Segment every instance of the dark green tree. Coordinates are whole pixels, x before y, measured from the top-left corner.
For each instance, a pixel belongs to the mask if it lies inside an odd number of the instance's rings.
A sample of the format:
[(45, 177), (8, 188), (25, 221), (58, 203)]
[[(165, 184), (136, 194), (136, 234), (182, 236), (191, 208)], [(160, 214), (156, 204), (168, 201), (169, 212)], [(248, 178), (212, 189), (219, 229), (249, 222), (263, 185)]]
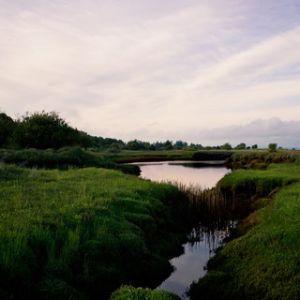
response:
[(222, 148), (220, 149), (231, 150), (232, 148), (232, 147), (230, 143), (226, 143), (220, 147)]
[(51, 148), (59, 148), (64, 146), (79, 145), (82, 140), (87, 138), (77, 130), (69, 126), (57, 113), (53, 112), (48, 113), (44, 111), (40, 113), (27, 114), (18, 121), (18, 125), (15, 133), (15, 137), (16, 141), (21, 147), (30, 148), (38, 148), (42, 149)]
[(173, 149), (173, 145), (172, 141), (168, 140), (164, 143), (163, 148), (166, 150), (172, 150)]
[(238, 144), (235, 148), (235, 149), (240, 150), (245, 150), (247, 146), (246, 145), (245, 143), (242, 143)]
[(276, 152), (277, 150), (277, 144), (275, 143), (270, 143), (268, 146), (269, 153), (270, 152)]
[(188, 146), (187, 142), (184, 142), (180, 140), (176, 141), (174, 144), (174, 148), (177, 149), (182, 149), (187, 147)]
[(13, 135), (16, 125), (16, 124), (13, 119), (4, 113), (0, 113), (0, 147), (11, 142), (12, 142)]

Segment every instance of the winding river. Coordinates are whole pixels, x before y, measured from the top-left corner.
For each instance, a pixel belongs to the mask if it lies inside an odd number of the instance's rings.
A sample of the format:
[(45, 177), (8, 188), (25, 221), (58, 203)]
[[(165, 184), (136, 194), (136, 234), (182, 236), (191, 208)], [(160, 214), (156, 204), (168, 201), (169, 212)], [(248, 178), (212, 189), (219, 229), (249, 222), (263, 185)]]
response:
[[(158, 288), (173, 292), (183, 299), (188, 299), (186, 292), (193, 281), (196, 281), (206, 273), (205, 267), (210, 257), (214, 254), (214, 250), (221, 245), (222, 241), (229, 233), (229, 229), (234, 223), (225, 225), (221, 227), (212, 229), (203, 226), (199, 220), (199, 225), (192, 229), (188, 237), (188, 242), (183, 245), (183, 253), (179, 256), (174, 258), (169, 262), (174, 266), (174, 271), (166, 280), (162, 282)], [(174, 182), (186, 185), (198, 186), (201, 188), (209, 188), (214, 187), (219, 180), (230, 171), (219, 162), (209, 161), (210, 162), (166, 161), (164, 162), (155, 162), (135, 163), (140, 166), (142, 178), (160, 182)]]

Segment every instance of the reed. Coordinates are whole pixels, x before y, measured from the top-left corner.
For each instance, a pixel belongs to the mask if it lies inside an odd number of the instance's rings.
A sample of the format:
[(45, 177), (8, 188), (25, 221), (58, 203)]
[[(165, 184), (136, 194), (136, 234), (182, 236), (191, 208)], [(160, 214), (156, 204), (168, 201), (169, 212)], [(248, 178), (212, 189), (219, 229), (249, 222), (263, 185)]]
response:
[(202, 187), (195, 185), (186, 185), (182, 183), (174, 183), (180, 191), (187, 195), (189, 202), (192, 207), (192, 210), (195, 215), (196, 219), (200, 221), (202, 225), (206, 226), (209, 228), (213, 228), (217, 229), (226, 227), (227, 223), (233, 220), (239, 219), (240, 210), (245, 207), (248, 203), (247, 201), (241, 202), (236, 199), (232, 197), (227, 197), (218, 186), (213, 188), (207, 188), (203, 189)]

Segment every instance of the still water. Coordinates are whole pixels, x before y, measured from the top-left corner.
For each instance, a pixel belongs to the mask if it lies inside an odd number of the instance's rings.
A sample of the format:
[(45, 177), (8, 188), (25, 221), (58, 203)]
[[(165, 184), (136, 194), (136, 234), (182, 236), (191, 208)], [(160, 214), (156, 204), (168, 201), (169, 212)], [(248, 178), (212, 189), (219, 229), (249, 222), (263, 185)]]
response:
[[(229, 228), (234, 225), (229, 223), (218, 228), (208, 228), (201, 225), (201, 220), (199, 220), (199, 225), (192, 230), (188, 237), (188, 242), (183, 245), (183, 254), (178, 257), (173, 258), (170, 262), (174, 266), (174, 271), (158, 288), (173, 292), (183, 299), (188, 299), (186, 292), (192, 282), (197, 281), (200, 277), (204, 276), (206, 272), (205, 268), (208, 260), (213, 255), (216, 248), (221, 245), (222, 241), (229, 233)], [(141, 177), (147, 179), (160, 182), (164, 181), (180, 183), (188, 185), (198, 186), (202, 188), (209, 188), (214, 187), (221, 178), (230, 171), (218, 162), (191, 162), (183, 161), (167, 162), (138, 163), (141, 170)]]

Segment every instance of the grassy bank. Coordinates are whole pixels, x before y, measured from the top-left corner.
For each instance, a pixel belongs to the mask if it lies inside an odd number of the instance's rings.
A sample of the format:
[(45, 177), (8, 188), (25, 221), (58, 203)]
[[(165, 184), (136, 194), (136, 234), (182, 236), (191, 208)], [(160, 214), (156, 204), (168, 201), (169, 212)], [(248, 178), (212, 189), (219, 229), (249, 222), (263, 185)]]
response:
[(108, 151), (98, 152), (94, 152), (95, 154), (109, 159), (118, 163), (144, 162), (184, 160), (207, 161), (224, 161), (228, 167), (235, 169), (241, 168), (246, 169), (254, 168), (259, 169), (265, 169), (269, 165), (273, 163), (279, 163), (294, 162), (300, 155), (300, 151), (294, 150), (279, 150), (275, 152), (270, 152), (267, 150), (238, 150), (174, 150), (152, 151), (136, 151), (124, 150), (114, 153)]
[(137, 151), (123, 150), (117, 153), (105, 152), (100, 153), (106, 157), (118, 163), (144, 162), (158, 161), (179, 160), (193, 160), (193, 155), (197, 152), (193, 150), (173, 150), (151, 151)]
[(295, 162), (300, 156), (300, 151), (294, 150), (279, 150), (272, 152), (265, 150), (244, 150), (240, 151), (234, 151), (231, 156), (228, 157), (226, 161), (227, 166), (233, 169), (266, 169), (270, 164), (275, 163), (280, 163)]
[(169, 185), (157, 184), (115, 171), (95, 168), (60, 170), (47, 170), (27, 169), (10, 166), (0, 166), (0, 173), (0, 299), (104, 299), (121, 284), (150, 285), (154, 286), (172, 270), (168, 259), (174, 249), (180, 250), (179, 246), (185, 230), (183, 225), (186, 219), (186, 203), (183, 196), (176, 188)]
[(240, 170), (226, 176), (219, 184), (221, 189), (238, 197), (253, 196), (263, 196), (264, 199), (257, 200), (255, 204), (264, 204), (264, 207), (251, 214), (241, 225), (238, 231), (239, 235), (218, 252), (216, 256), (209, 261), (208, 268), (208, 274), (197, 283), (193, 284), (191, 290), (191, 299), (239, 299), (300, 299), (300, 257), (299, 253), (300, 241), (300, 225), (299, 221), (300, 211), (300, 163), (271, 165), (267, 170)]
[(117, 163), (110, 159), (106, 156), (87, 151), (79, 147), (67, 147), (56, 150), (52, 149), (43, 150), (33, 149), (22, 149), (18, 150), (6, 149), (0, 149), (0, 162), (8, 164), (14, 164), (19, 166), (32, 168), (65, 169), (77, 167), (81, 168), (86, 167), (99, 167), (119, 170), (125, 173), (139, 175), (140, 171), (137, 166), (123, 164), (123, 165)]

